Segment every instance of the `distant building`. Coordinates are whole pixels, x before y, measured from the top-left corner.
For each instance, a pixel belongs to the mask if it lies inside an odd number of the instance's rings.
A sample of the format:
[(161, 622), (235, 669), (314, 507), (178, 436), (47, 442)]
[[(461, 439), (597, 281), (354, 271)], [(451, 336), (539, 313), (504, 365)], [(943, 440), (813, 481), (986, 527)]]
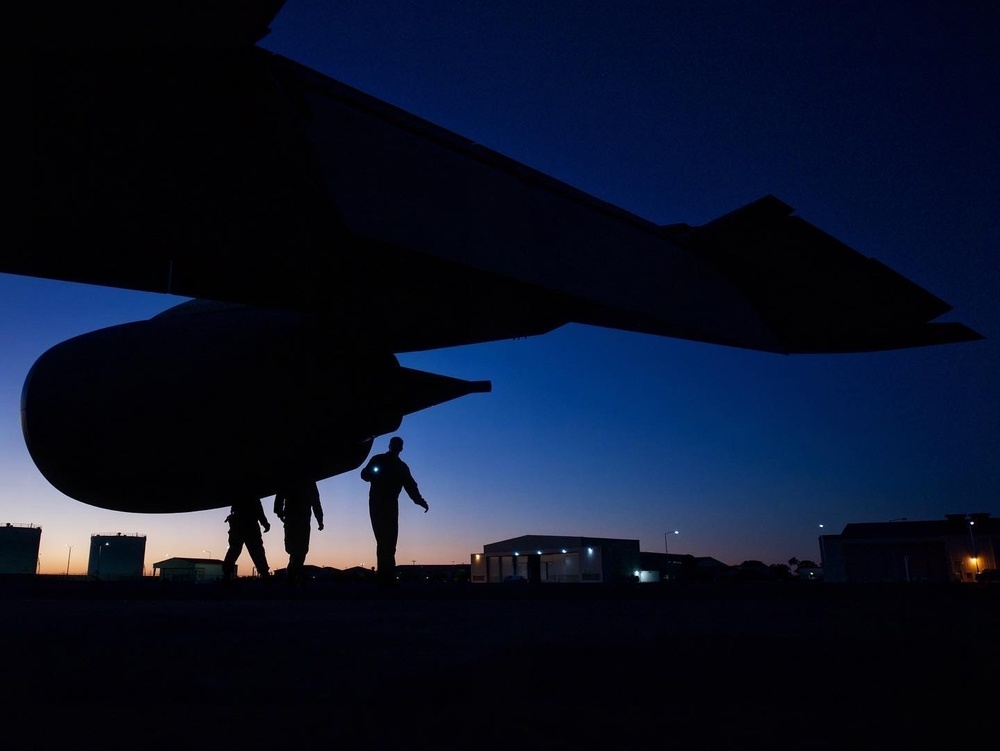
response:
[[(310, 564), (303, 564), (301, 572), (303, 581), (320, 581), (324, 582), (341, 581), (345, 580), (342, 570), (332, 567), (322, 566), (318, 566)], [(273, 570), (273, 576), (278, 580), (284, 580), (287, 576), (287, 567)]]
[(40, 544), (41, 528), (31, 525), (7, 523), (0, 527), (0, 574), (33, 574), (37, 573)]
[(800, 566), (796, 569), (795, 574), (799, 579), (810, 580), (814, 580), (818, 581), (823, 580), (823, 569), (820, 567), (804, 566)]
[(416, 564), (396, 567), (397, 579), (402, 582), (437, 583), (468, 583), (470, 575), (470, 569), (469, 564)]
[(518, 581), (541, 583), (617, 583), (638, 581), (640, 574), (640, 553), (638, 540), (566, 536), (527, 535), (484, 545), (483, 552), (472, 555), (470, 571), (472, 583), (497, 583)]
[[(640, 556), (641, 568), (645, 575), (642, 581), (713, 581), (726, 573), (732, 571), (732, 567), (714, 558), (707, 556), (695, 556), (688, 554), (674, 554), (651, 552), (641, 552)], [(655, 573), (651, 578), (648, 573)]]
[(985, 572), (998, 570), (997, 551), (1000, 546), (1000, 519), (992, 518), (989, 513), (949, 514), (942, 520), (918, 521), (903, 520), (869, 523), (847, 524), (840, 535), (823, 535), (819, 539), (824, 581), (829, 582), (975, 582)]
[(208, 582), (221, 580), (223, 576), (222, 561), (217, 559), (173, 557), (153, 564), (153, 575), (165, 581)]
[(88, 567), (88, 576), (101, 580), (135, 578), (143, 576), (146, 536), (137, 534), (129, 535), (118, 533), (114, 535), (92, 535), (91, 540)]
[(354, 566), (341, 570), (340, 575), (341, 581), (375, 581), (376, 575), (375, 567), (367, 568), (360, 566)]

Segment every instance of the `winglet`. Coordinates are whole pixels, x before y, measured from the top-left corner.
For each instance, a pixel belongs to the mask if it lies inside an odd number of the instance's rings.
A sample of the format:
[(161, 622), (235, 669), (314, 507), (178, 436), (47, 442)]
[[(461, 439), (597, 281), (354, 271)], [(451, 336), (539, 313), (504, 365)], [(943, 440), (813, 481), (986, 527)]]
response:
[(774, 332), (788, 353), (819, 353), (871, 351), (979, 340), (984, 337), (963, 324), (931, 322), (952, 309), (949, 304), (876, 260), (864, 256), (794, 214), (792, 207), (769, 195), (700, 226), (671, 225), (663, 228), (664, 236), (707, 259), (721, 275), (738, 288)]

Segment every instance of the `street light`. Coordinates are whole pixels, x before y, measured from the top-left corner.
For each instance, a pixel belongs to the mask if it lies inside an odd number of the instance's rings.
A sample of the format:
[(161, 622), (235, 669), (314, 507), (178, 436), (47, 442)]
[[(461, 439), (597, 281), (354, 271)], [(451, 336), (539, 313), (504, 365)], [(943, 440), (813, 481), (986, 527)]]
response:
[(98, 545), (98, 554), (95, 569), (95, 579), (100, 579), (101, 558), (104, 548), (110, 545), (109, 541)]
[(207, 553), (209, 558), (211, 559), (212, 557), (211, 551), (204, 548), (202, 552)]
[(970, 540), (971, 559), (975, 566), (977, 575), (980, 573), (978, 558), (976, 551), (973, 532), (973, 527), (976, 521), (970, 518), (968, 525)]
[(824, 568), (824, 577), (825, 575), (825, 544), (823, 532), (824, 524), (820, 523), (818, 526), (820, 530), (820, 537), (819, 537), (821, 553), (821, 561), (820, 565)]
[(670, 578), (670, 573), (669, 566), (670, 566), (668, 546), (668, 535), (671, 534), (677, 535), (680, 531), (675, 529), (670, 532), (665, 532), (664, 536), (665, 558), (666, 556), (665, 565), (665, 578), (668, 579)]
[(73, 545), (65, 545), (68, 549), (67, 564), (66, 571), (66, 575), (69, 575), (70, 562)]
[(668, 535), (671, 534), (677, 535), (680, 531), (676, 529), (670, 532), (665, 532), (664, 534), (665, 554), (668, 554)]

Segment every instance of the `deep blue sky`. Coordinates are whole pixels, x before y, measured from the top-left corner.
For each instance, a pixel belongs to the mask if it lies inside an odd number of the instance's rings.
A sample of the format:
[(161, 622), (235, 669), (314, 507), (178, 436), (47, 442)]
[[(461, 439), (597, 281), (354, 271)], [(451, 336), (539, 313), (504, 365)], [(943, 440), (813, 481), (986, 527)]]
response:
[[(408, 417), (403, 422), (404, 454), (432, 508), (428, 514), (402, 500), (399, 562), (462, 562), (486, 543), (527, 533), (639, 538), (643, 550), (662, 551), (664, 531), (678, 529), (669, 551), (713, 556), (727, 563), (818, 558), (819, 525), (838, 533), (847, 522), (940, 518), (952, 512), (1000, 512), (1000, 311), (998, 139), (1000, 132), (1000, 13), (993, 2), (588, 2), (409, 2), (289, 0), (262, 45), (648, 219), (699, 224), (769, 193), (792, 205), (800, 216), (865, 254), (875, 257), (955, 306), (951, 315), (988, 337), (981, 342), (883, 353), (787, 357), (574, 325), (538, 338), (402, 356), (402, 364), (467, 379), (491, 379), (494, 388)], [(72, 571), (83, 571), (91, 533), (147, 534), (147, 566), (170, 555), (223, 555), (226, 543), (225, 511), (148, 517), (93, 509), (59, 494), (40, 477), (23, 445), (17, 413), (20, 389), (29, 366), (45, 349), (74, 334), (155, 314), (181, 300), (170, 297), (0, 275), (0, 404), (7, 404), (0, 426), (0, 521), (42, 525), (42, 572), (64, 571), (72, 544)], [(320, 483), (328, 529), (314, 534), (309, 562), (340, 567), (375, 563), (363, 482), (353, 473)], [(264, 538), (273, 567), (285, 565), (279, 526)]]

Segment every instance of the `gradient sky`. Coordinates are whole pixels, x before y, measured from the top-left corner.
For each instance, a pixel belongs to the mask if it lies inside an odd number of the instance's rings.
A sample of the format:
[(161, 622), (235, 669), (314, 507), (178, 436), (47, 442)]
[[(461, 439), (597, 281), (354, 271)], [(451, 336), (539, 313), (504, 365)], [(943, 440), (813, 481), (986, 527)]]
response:
[[(994, 2), (728, 2), (680, 1), (423, 2), (288, 0), (262, 45), (654, 222), (700, 224), (769, 193), (791, 205), (800, 216), (862, 253), (876, 258), (955, 306), (946, 319), (962, 321), (987, 337), (985, 341), (881, 353), (789, 357), (573, 325), (541, 337), (401, 356), (405, 366), (493, 383), (493, 393), (473, 394), (403, 419), (404, 455), (431, 506), (428, 515), (402, 497), (398, 563), (465, 563), (483, 544), (529, 533), (637, 538), (643, 551), (664, 551), (664, 532), (676, 529), (669, 552), (712, 556), (726, 563), (819, 558), (818, 535), (854, 522), (942, 518), (946, 513), (1000, 512), (1000, 267), (1000, 182), (1000, 9)], [(85, 572), (90, 534), (146, 534), (146, 566), (170, 556), (223, 556), (227, 543), (226, 510), (170, 515), (127, 514), (88, 507), (57, 492), (42, 478), (25, 450), (18, 417), (19, 392), (29, 367), (46, 349), (76, 334), (153, 315), (183, 299), (0, 274), (0, 521), (41, 526), (40, 572)], [(308, 563), (333, 566), (374, 565), (374, 543), (367, 515), (367, 488), (354, 471), (319, 483), (328, 526), (314, 533)], [(282, 535), (265, 499), (274, 527), (263, 539), (273, 568), (285, 566)]]

